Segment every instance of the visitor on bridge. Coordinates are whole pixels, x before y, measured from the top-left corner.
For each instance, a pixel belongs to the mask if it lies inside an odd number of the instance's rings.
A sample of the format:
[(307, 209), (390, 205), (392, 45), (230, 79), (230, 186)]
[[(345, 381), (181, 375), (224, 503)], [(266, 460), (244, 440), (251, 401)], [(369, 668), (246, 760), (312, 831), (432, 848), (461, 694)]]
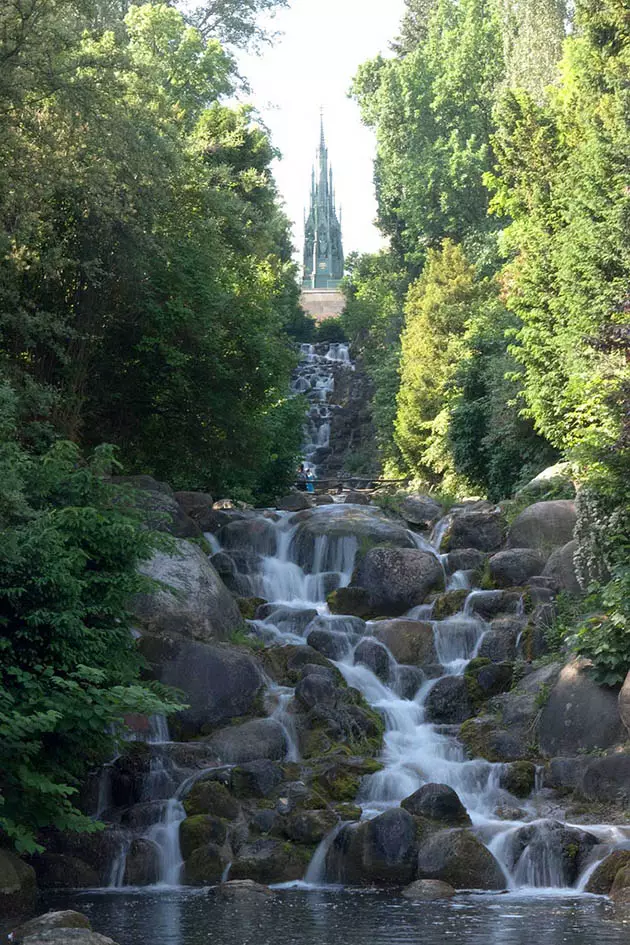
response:
[(297, 482), (296, 482), (298, 490), (303, 491), (307, 491), (307, 474), (305, 468), (304, 463), (301, 463), (298, 468), (297, 477), (296, 476)]

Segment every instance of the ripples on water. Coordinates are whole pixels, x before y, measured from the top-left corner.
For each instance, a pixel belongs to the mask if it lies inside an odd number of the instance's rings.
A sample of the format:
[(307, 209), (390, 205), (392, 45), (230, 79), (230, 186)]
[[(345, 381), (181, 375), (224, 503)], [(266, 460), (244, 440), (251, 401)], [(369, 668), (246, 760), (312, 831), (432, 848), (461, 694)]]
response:
[(226, 903), (205, 890), (165, 891), (116, 894), (104, 892), (49, 898), (46, 903), (50, 909), (70, 906), (89, 915), (95, 930), (112, 937), (120, 945), (315, 945), (443, 945), (448, 942), (472, 945), (620, 945), (627, 942), (630, 932), (630, 915), (617, 914), (609, 901), (593, 897), (563, 898), (540, 895), (527, 898), (515, 895), (463, 895), (449, 901), (409, 903), (397, 895), (379, 891), (282, 891), (273, 901)]

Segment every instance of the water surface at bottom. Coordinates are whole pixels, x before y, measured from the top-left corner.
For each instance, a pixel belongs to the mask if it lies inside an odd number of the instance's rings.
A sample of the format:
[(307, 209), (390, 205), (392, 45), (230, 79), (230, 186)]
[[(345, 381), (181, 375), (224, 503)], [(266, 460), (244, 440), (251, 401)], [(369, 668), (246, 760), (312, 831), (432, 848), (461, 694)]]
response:
[(301, 945), (443, 945), (450, 942), (471, 945), (615, 945), (628, 942), (630, 931), (630, 912), (620, 912), (606, 899), (584, 896), (574, 898), (539, 895), (461, 895), (450, 901), (411, 903), (392, 892), (283, 890), (272, 901), (225, 902), (206, 890), (149, 890), (132, 893), (87, 892), (47, 898), (47, 908), (72, 907), (89, 915), (94, 929), (111, 937), (120, 945)]

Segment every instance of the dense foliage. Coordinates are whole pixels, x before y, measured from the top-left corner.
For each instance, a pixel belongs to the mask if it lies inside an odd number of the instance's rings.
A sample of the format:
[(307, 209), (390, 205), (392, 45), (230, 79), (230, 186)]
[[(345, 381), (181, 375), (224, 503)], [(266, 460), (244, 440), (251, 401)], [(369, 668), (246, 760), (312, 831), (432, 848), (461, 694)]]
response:
[(232, 41), (251, 35), (253, 9), (272, 7), (271, 2), (210, 4), (203, 32), (188, 24), (175, 8), (162, 4), (132, 5), (122, 19), (109, 4), (18, 0), (0, 12), (0, 144), (4, 159), (0, 190), (0, 365), (20, 396), (25, 437), (60, 436), (92, 446), (104, 441), (117, 444), (127, 470), (154, 473), (178, 486), (255, 495), (270, 472), (290, 477), (300, 438), (300, 407), (285, 398), (294, 357), (286, 331), (300, 315), (287, 221), (280, 209), (269, 167), (275, 151), (246, 108), (228, 108), (219, 101), (235, 88), (235, 65), (210, 28), (214, 16)]
[[(581, 0), (573, 7), (558, 0), (531, 0), (515, 5), (503, 0), (410, 0), (393, 56), (362, 65), (353, 88), (365, 121), (376, 130), (377, 148), (375, 175), (381, 228), (391, 247), (379, 256), (356, 259), (347, 285), (349, 337), (377, 362), (388, 336), (391, 370), (374, 374), (375, 400), (396, 393), (396, 412), (375, 410), (379, 439), (394, 445), (383, 456), (394, 469), (432, 486), (444, 485), (460, 493), (477, 492), (499, 500), (561, 455), (576, 462), (581, 487), (579, 536), (582, 582), (591, 591), (577, 643), (580, 652), (593, 657), (606, 681), (618, 680), (630, 667), (630, 601), (628, 568), (630, 463), (627, 438), (628, 394), (628, 286), (630, 279), (630, 91), (630, 22), (624, 0)], [(399, 288), (394, 305), (382, 284), (384, 271)]]

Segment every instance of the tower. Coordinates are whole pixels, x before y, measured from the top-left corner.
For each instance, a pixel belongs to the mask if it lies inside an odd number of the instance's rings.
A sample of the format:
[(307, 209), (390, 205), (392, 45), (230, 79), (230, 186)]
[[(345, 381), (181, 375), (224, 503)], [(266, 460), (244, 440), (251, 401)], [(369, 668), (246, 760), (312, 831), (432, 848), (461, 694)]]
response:
[(316, 158), (311, 177), (310, 203), (309, 212), (305, 215), (304, 232), (303, 280), (302, 285), (303, 290), (333, 290), (337, 288), (344, 272), (344, 262), (340, 221), (336, 213), (332, 168), (329, 164), (322, 117), (320, 124), (320, 140)]

